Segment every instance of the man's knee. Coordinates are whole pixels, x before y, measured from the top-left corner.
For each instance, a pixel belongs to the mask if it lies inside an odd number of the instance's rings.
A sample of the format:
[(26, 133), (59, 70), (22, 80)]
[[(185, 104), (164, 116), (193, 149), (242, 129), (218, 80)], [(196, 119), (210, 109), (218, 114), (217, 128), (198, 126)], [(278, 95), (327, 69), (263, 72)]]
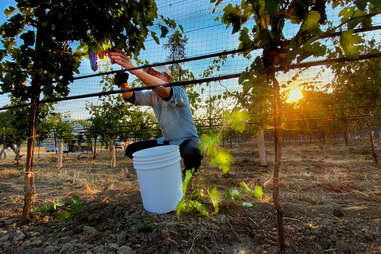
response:
[(131, 144), (130, 144), (126, 147), (125, 151), (125, 155), (131, 159), (133, 158), (133, 154), (135, 151), (136, 150), (134, 146), (134, 143)]
[(185, 141), (184, 144), (181, 144), (181, 155), (183, 158), (186, 169), (189, 169), (193, 168), (196, 170), (200, 167), (202, 158), (203, 158), (201, 151), (200, 151), (198, 142), (191, 140), (189, 141)]

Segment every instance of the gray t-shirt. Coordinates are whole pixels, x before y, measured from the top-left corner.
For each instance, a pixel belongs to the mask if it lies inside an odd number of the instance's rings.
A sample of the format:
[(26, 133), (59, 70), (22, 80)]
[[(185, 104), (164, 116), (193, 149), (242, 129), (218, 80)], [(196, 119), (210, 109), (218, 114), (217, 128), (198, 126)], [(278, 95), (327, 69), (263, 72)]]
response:
[(180, 145), (185, 139), (192, 139), (199, 140), (196, 129), (194, 124), (187, 94), (184, 88), (179, 86), (172, 87), (171, 97), (168, 101), (163, 99), (153, 91), (144, 92), (138, 91), (134, 93), (135, 99), (134, 101), (129, 101), (137, 105), (141, 105), (152, 106), (156, 117), (158, 121), (165, 139), (171, 144)]

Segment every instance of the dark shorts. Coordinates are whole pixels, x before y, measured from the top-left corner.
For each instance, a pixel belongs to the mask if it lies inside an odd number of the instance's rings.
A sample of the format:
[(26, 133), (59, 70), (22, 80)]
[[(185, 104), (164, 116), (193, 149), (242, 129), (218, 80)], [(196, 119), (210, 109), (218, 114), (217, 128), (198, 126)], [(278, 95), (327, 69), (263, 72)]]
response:
[[(179, 145), (180, 150), (180, 154), (183, 159), (184, 164), (185, 168), (184, 170), (194, 169), (195, 172), (200, 167), (202, 158), (203, 158), (202, 154), (199, 148), (199, 144), (198, 140), (188, 139), (184, 141)], [(126, 156), (132, 159), (135, 152), (145, 149), (153, 147), (165, 145), (169, 145), (169, 141), (166, 141), (162, 144), (158, 144), (157, 140), (147, 140), (143, 141), (137, 142), (128, 145), (125, 151)]]

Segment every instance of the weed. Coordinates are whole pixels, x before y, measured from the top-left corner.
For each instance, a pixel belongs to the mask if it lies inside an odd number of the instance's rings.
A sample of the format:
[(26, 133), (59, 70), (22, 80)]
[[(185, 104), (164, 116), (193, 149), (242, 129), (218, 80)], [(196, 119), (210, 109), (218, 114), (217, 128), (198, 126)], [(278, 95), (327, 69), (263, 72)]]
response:
[(124, 226), (131, 227), (129, 228), (134, 228), (139, 232), (145, 233), (149, 233), (152, 232), (155, 227), (155, 224), (147, 220), (141, 220), (135, 217), (133, 217), (126, 220), (122, 220), (118, 223), (117, 227), (120, 228)]
[[(32, 208), (32, 212), (39, 212), (44, 215), (48, 215), (49, 214), (51, 215), (57, 213), (57, 217), (56, 215), (57, 220), (64, 220), (70, 218), (74, 218), (76, 217), (82, 212), (83, 208), (80, 202), (80, 200), (79, 196), (73, 194), (71, 197), (72, 203), (68, 209), (69, 210), (65, 210), (64, 205), (64, 201), (59, 199), (54, 201), (48, 205), (46, 204), (36, 208)], [(58, 210), (58, 207), (62, 207), (62, 209)]]
[(41, 205), (41, 206), (36, 208), (32, 208), (32, 212), (37, 212), (37, 211), (44, 215), (51, 214), (56, 211), (57, 211), (57, 207), (61, 207), (65, 205), (64, 204), (63, 200), (59, 199), (58, 199), (47, 205), (48, 204)]
[(137, 224), (136, 227), (137, 231), (139, 232), (148, 233), (152, 232), (155, 227), (156, 226), (152, 223), (148, 221), (144, 221), (146, 220), (142, 221), (142, 222)]
[[(206, 206), (199, 201), (198, 198), (201, 198), (204, 194), (203, 190), (199, 188), (193, 193), (187, 197), (186, 193), (189, 182), (192, 177), (192, 174), (190, 170), (187, 170), (185, 176), (183, 186), (183, 197), (177, 205), (176, 208), (176, 214), (178, 219), (183, 211), (185, 213), (190, 213), (197, 212), (201, 215), (209, 217), (209, 213), (206, 208)], [(218, 213), (218, 210), (215, 205), (215, 211), (217, 210)], [(216, 198), (214, 202), (218, 202), (218, 198), (216, 201)], [(211, 191), (214, 193), (214, 190)]]
[(368, 180), (368, 176), (366, 174), (360, 173), (356, 173), (355, 176), (355, 178), (361, 181), (365, 181)]

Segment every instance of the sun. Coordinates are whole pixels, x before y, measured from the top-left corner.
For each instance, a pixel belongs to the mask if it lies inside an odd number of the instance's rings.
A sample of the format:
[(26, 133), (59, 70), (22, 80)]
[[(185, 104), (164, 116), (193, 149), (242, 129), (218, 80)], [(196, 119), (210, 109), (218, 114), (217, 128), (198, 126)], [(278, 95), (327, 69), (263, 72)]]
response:
[(295, 88), (297, 89), (294, 89), (289, 92), (288, 99), (285, 101), (288, 103), (294, 103), (298, 101), (303, 98), (303, 95), (300, 89), (299, 88)]

